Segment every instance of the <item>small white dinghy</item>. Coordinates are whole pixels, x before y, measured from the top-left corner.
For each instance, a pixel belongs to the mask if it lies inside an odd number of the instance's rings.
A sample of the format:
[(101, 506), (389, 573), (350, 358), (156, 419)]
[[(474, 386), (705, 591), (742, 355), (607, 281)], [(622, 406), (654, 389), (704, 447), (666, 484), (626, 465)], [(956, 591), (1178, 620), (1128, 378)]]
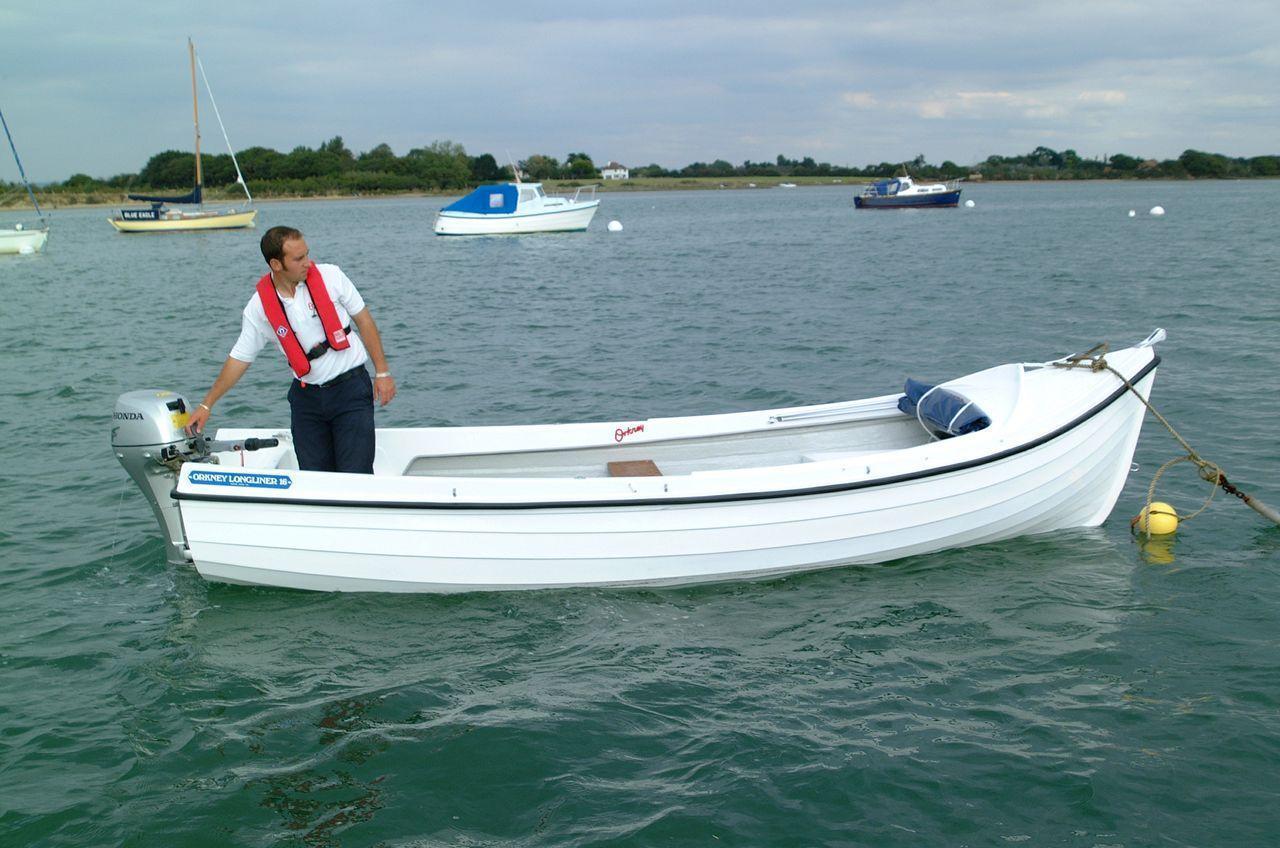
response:
[(378, 430), (374, 476), (299, 471), (284, 429), (221, 429), (215, 439), (185, 436), (187, 401), (171, 391), (137, 391), (120, 396), (114, 413), (113, 450), (152, 503), (174, 562), (190, 561), (209, 580), (330, 591), (449, 592), (604, 586), (651, 586), (761, 578), (846, 564), (873, 562), (1103, 522), (1112, 511), (1129, 471), (1145, 410), (1159, 360), (1153, 348), (1165, 335), (1160, 330), (1134, 347), (1106, 354), (1107, 369), (1080, 367), (1070, 359), (996, 366), (931, 388), (909, 382), (908, 393), (843, 403), (704, 416), (573, 424)]

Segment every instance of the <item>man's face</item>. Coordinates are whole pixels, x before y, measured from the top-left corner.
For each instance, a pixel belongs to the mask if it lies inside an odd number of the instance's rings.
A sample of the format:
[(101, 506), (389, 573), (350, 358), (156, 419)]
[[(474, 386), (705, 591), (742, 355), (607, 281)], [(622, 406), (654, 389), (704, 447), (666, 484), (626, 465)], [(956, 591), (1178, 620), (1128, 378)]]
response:
[[(279, 262), (273, 261), (271, 269), (284, 278), (286, 282), (297, 283), (304, 281), (311, 263), (308, 246), (304, 238), (286, 240), (282, 247), (282, 258)], [(276, 268), (277, 263), (280, 267)]]

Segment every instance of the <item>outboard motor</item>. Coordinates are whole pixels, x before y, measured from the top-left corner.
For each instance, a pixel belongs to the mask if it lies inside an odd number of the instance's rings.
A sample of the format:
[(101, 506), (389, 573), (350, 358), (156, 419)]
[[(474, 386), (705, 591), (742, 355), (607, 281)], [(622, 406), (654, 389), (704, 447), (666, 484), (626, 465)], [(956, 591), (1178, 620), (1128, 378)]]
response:
[(119, 395), (114, 411), (111, 441), (115, 456), (137, 484), (149, 502), (165, 537), (167, 558), (172, 563), (180, 564), (191, 561), (178, 504), (172, 497), (179, 469), (186, 462), (218, 463), (218, 457), (211, 451), (255, 449), (278, 446), (278, 439), (247, 439), (236, 442), (215, 441), (204, 435), (188, 436), (185, 430), (189, 417), (186, 399), (175, 392), (164, 390), (138, 390)]
[(148, 500), (165, 535), (167, 559), (174, 564), (190, 561), (178, 506), (172, 495), (181, 456), (196, 453), (196, 440), (184, 432), (188, 417), (188, 404), (180, 394), (163, 390), (138, 390), (120, 395), (115, 406), (111, 438), (113, 452)]

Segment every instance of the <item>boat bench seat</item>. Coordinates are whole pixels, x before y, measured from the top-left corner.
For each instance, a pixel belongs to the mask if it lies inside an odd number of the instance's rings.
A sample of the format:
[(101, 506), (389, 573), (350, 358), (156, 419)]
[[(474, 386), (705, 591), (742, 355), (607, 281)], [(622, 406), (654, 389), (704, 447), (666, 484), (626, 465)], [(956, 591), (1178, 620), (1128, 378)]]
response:
[(662, 472), (652, 460), (645, 459), (641, 460), (613, 461), (607, 463), (609, 477), (631, 477), (662, 476)]

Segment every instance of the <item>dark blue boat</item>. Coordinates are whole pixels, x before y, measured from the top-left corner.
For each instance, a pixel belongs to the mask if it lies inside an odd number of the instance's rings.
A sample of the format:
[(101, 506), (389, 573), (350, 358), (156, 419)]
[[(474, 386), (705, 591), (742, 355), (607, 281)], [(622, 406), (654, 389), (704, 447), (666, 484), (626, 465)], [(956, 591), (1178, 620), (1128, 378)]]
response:
[(868, 208), (936, 208), (957, 207), (960, 196), (959, 179), (947, 183), (917, 184), (908, 176), (876, 181), (867, 186), (861, 195), (855, 197), (855, 207), (859, 209)]

